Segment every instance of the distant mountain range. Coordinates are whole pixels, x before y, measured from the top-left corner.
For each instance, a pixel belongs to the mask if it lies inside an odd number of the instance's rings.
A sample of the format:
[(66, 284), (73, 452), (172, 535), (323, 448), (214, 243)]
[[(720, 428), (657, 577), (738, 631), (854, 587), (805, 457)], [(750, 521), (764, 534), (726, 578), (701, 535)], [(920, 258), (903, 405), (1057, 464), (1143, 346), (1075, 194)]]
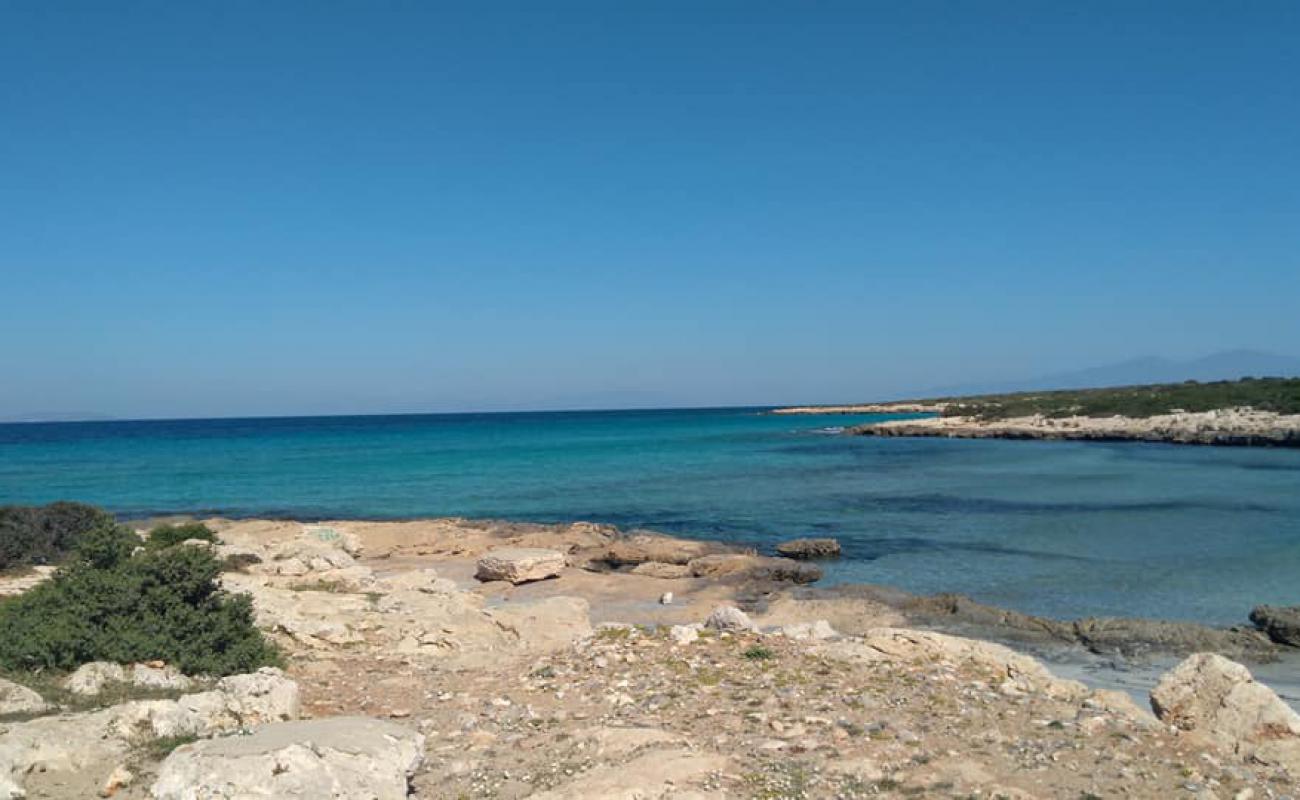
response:
[(917, 395), (930, 397), (1059, 389), (1078, 389), (1161, 383), (1174, 383), (1189, 380), (1206, 381), (1238, 379), (1244, 377), (1300, 377), (1300, 358), (1253, 350), (1230, 350), (1190, 360), (1177, 360), (1153, 356), (1141, 357), (1107, 365), (1016, 380), (938, 387)]

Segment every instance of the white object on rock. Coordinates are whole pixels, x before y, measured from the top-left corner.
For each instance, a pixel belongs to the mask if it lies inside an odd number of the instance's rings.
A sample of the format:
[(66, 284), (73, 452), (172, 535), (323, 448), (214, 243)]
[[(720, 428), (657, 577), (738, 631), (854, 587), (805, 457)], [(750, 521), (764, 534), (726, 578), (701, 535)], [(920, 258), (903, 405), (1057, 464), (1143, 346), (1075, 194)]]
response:
[(48, 709), (48, 705), (38, 693), (24, 686), (4, 679), (0, 679), (0, 715), (15, 714), (31, 714), (40, 713)]
[(704, 623), (705, 627), (720, 631), (757, 631), (757, 627), (744, 612), (733, 606), (718, 606), (709, 616)]
[(151, 791), (154, 800), (205, 800), (209, 798), (277, 798), (311, 800), (406, 800), (409, 780), (422, 761), (425, 737), (401, 725), (384, 720), (360, 717), (334, 717), (266, 725), (250, 735), (207, 740), (178, 748), (162, 763)]
[(1200, 653), (1190, 656), (1162, 677), (1151, 693), (1152, 710), (1161, 721), (1185, 731), (1193, 731), (1204, 735), (1219, 746), (1243, 758), (1284, 766), (1293, 773), (1300, 773), (1300, 716), (1267, 687), (1257, 682), (1246, 667), (1216, 654)]
[(475, 577), (481, 581), (503, 580), (515, 584), (544, 579), (560, 575), (565, 565), (565, 557), (560, 551), (540, 548), (504, 548), (488, 552), (478, 560)]

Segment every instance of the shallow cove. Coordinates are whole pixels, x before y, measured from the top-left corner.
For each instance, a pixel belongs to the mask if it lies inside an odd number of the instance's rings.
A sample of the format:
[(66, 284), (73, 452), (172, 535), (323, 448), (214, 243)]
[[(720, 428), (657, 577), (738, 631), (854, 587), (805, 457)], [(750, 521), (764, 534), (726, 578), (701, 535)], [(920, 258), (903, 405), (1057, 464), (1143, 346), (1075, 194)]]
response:
[(692, 410), (390, 416), (0, 425), (0, 503), (33, 503), (75, 498), (133, 516), (168, 511), (307, 518), (399, 518), (452, 515), (550, 521), (586, 519), (769, 547), (779, 539), (802, 535), (836, 535), (844, 545), (844, 559), (828, 565), (827, 583), (857, 581), (898, 586), (913, 592), (956, 591), (989, 603), (1059, 618), (1109, 614), (1241, 624), (1254, 603), (1300, 603), (1300, 451), (1163, 445), (869, 438), (833, 435), (836, 427), (899, 416), (798, 417), (766, 415), (761, 408)]

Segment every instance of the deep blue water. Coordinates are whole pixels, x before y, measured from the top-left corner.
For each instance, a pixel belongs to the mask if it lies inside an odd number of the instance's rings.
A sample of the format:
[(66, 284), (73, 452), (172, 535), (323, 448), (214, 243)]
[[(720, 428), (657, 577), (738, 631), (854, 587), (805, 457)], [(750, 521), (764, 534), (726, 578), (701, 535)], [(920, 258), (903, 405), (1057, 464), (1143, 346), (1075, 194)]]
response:
[(1113, 614), (1241, 623), (1253, 603), (1300, 603), (1300, 451), (1115, 444), (871, 438), (830, 435), (825, 426), (857, 423), (871, 417), (789, 417), (732, 409), (714, 410), (396, 416), (0, 425), (0, 504), (73, 499), (99, 504), (126, 516), (173, 511), (308, 517), (385, 518), (451, 515), (556, 521), (585, 519), (765, 545), (799, 534), (840, 537), (847, 557), (828, 568), (828, 582), (861, 581), (888, 584), (919, 592), (957, 591), (1000, 605), (1060, 617)]

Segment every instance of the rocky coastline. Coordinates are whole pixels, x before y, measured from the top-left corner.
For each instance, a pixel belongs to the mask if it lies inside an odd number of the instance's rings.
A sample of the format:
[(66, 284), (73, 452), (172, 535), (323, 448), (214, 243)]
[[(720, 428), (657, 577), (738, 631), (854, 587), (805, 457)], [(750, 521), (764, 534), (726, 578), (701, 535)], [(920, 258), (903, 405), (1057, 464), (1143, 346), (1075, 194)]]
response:
[(876, 413), (941, 413), (948, 405), (944, 403), (896, 402), (898, 403), (879, 403), (825, 406), (798, 406), (773, 409), (770, 413), (778, 415), (846, 415)]
[(996, 419), (962, 416), (938, 416), (919, 419), (895, 420), (852, 427), (845, 432), (851, 435), (886, 437), (934, 437), (976, 439), (1015, 439), (1114, 442), (1139, 442), (1220, 446), (1300, 447), (1300, 415), (1287, 415), (1247, 409), (1222, 409), (1213, 411), (1172, 413), (1139, 418), (1122, 416), (1102, 417), (1075, 416), (1051, 417), (1039, 415)]
[[(1051, 621), (945, 596), (919, 597), (880, 587), (815, 588), (818, 556), (834, 555), (826, 540), (796, 542), (785, 559), (734, 546), (586, 523), (551, 525), (451, 519), (402, 522), (213, 520), (214, 549), (228, 567), (221, 580), (228, 591), (250, 595), (258, 623), (287, 653), (286, 668), (214, 681), (179, 674), (164, 664), (95, 665), (30, 686), (0, 681), (0, 798), (118, 797), (189, 800), (200, 797), (534, 798), (1087, 797), (1279, 798), (1294, 795), (1300, 770), (1300, 717), (1238, 662), (1259, 663), (1292, 652), (1293, 609), (1257, 609), (1259, 630), (1134, 621)], [(1151, 712), (1123, 694), (1058, 677), (1033, 658), (986, 638), (1077, 647), (1118, 657), (1188, 656), (1151, 688)]]

